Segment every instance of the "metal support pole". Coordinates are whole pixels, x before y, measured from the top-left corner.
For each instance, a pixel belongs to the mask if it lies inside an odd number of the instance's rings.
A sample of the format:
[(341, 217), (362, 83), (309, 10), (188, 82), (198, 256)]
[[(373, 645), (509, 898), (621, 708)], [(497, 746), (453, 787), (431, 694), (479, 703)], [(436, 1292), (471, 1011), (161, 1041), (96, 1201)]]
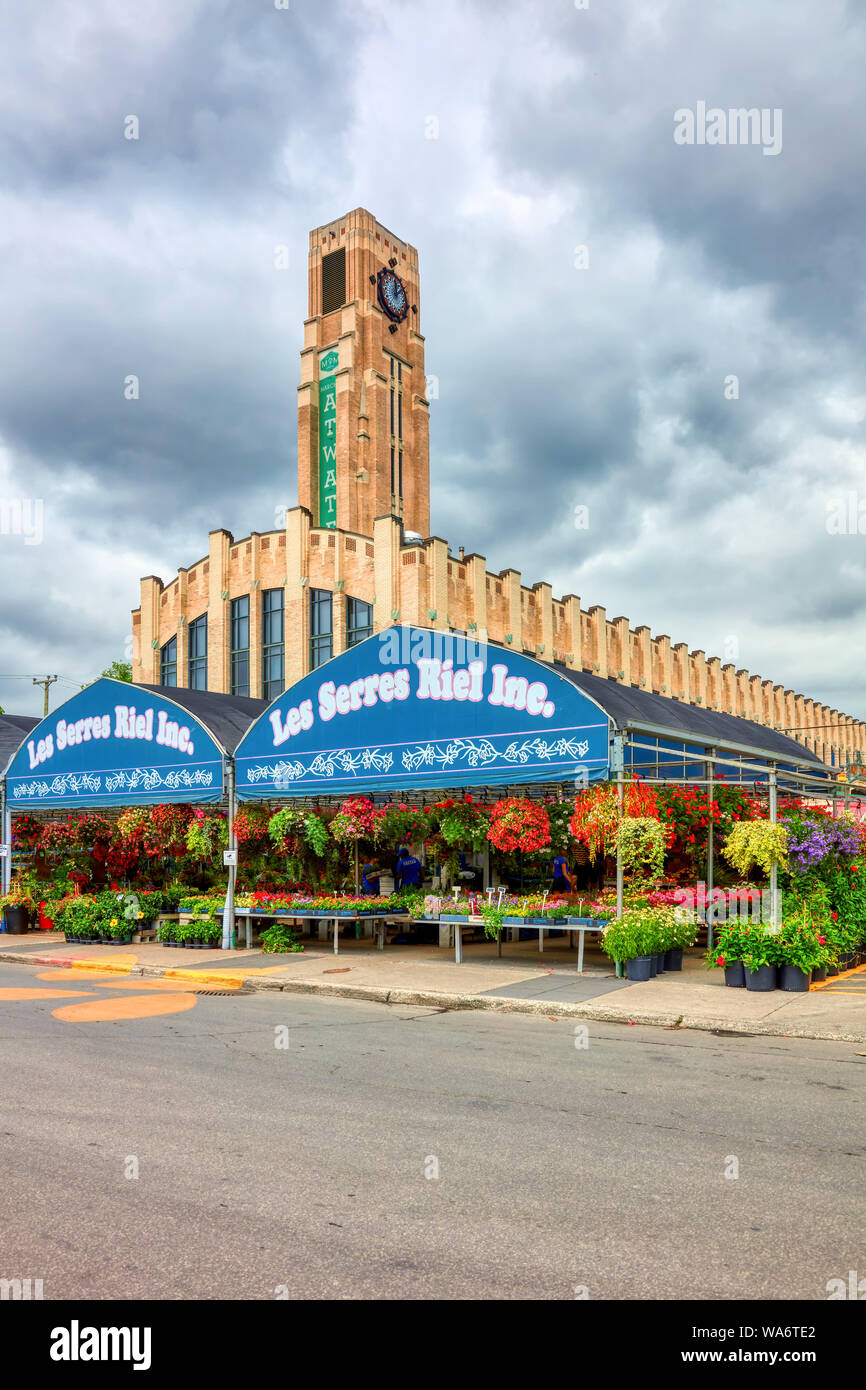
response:
[[(771, 917), (771, 924), (774, 931), (778, 928), (778, 879), (777, 866), (773, 864), (770, 875)], [(777, 824), (777, 781), (776, 764), (771, 764), (768, 778), (769, 786), (769, 803), (770, 823)]]
[[(617, 734), (614, 738), (614, 763), (616, 768), (617, 784), (617, 799), (621, 816), (624, 803), (624, 742), (623, 735)], [(616, 859), (616, 914), (618, 919), (622, 918), (624, 892), (623, 869), (621, 851), (618, 843)]]
[(357, 840), (354, 841), (354, 885), (355, 897), (359, 896), (360, 887), (359, 886), (359, 850)]
[(11, 811), (7, 804), (6, 795), (6, 783), (4, 778), (0, 785), (0, 841), (6, 848), (6, 854), (0, 861), (0, 889), (4, 894), (8, 891), (11, 880), (12, 852)]
[[(713, 940), (713, 902), (714, 880), (714, 823), (710, 812), (708, 824), (707, 859), (706, 870), (706, 884), (707, 902), (706, 906), (707, 948), (712, 950)], [(712, 761), (708, 761), (706, 765), (707, 793), (708, 807), (713, 798), (714, 787), (713, 782), (714, 765)], [(712, 754), (713, 750), (707, 750)]]
[[(626, 752), (623, 735), (614, 733), (613, 744), (613, 765), (616, 769), (616, 797), (620, 810), (620, 816), (623, 815), (623, 806), (626, 799)], [(616, 858), (616, 909), (617, 921), (623, 914), (623, 854), (620, 850), (619, 837), (617, 837)], [(617, 977), (623, 975), (623, 962), (617, 959), (616, 968)]]
[[(227, 889), (223, 917), (222, 950), (235, 949), (236, 941), (234, 910), (235, 889), (237, 870), (236, 863), (229, 864)], [(237, 843), (235, 833), (236, 797), (235, 790), (235, 771), (233, 759), (226, 759), (226, 785), (228, 801), (228, 818), (229, 848), (235, 851), (236, 859)]]

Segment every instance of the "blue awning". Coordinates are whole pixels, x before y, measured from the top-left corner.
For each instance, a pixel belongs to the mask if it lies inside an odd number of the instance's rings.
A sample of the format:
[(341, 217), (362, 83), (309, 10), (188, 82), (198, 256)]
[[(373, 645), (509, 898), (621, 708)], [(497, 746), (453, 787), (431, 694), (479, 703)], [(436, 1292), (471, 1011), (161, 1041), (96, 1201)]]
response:
[[(169, 693), (102, 677), (66, 701), (24, 735), (24, 740), (6, 773), (7, 805), (12, 809), (124, 806), (165, 802), (215, 802), (223, 798), (226, 749), (205, 723), (181, 703), (191, 692), (180, 690)], [(211, 700), (232, 702), (231, 697), (210, 696)], [(246, 726), (252, 721), (253, 711), (246, 713)]]
[(565, 677), (523, 654), (456, 634), (402, 625), (378, 633), (323, 665), (288, 689), (258, 718), (236, 748), (236, 786), (240, 800), (383, 792), (395, 795), (411, 790), (597, 780), (608, 776), (610, 719), (600, 705)]

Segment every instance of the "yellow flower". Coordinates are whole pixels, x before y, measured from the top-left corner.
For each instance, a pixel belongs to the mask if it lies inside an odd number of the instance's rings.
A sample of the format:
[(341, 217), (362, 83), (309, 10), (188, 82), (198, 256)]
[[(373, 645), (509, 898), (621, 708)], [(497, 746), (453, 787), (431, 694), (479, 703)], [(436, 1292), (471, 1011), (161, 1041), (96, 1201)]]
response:
[(119, 920), (115, 918), (110, 920), (110, 925), (112, 926), (117, 925), (117, 920)]
[(143, 917), (143, 912), (139, 911), (137, 915), (137, 916), (140, 921)]

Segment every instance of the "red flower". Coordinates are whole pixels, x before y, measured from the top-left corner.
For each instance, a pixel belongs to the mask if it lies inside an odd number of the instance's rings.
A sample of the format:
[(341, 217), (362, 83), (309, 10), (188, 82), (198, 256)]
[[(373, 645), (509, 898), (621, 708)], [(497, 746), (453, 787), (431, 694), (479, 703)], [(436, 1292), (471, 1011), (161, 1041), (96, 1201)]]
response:
[(721, 966), (725, 966), (725, 960), (724, 956), (719, 956), (717, 959), (716, 964)]

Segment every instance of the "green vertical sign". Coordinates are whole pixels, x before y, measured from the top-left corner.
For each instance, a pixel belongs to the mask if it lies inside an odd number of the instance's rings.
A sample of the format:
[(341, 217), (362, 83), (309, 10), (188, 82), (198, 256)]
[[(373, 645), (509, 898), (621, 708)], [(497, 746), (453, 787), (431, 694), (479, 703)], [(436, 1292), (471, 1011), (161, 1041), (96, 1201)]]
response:
[(321, 357), (319, 365), (319, 446), (318, 459), (319, 481), (319, 526), (336, 527), (337, 482), (336, 477), (336, 372), (339, 365), (339, 352), (332, 348)]

